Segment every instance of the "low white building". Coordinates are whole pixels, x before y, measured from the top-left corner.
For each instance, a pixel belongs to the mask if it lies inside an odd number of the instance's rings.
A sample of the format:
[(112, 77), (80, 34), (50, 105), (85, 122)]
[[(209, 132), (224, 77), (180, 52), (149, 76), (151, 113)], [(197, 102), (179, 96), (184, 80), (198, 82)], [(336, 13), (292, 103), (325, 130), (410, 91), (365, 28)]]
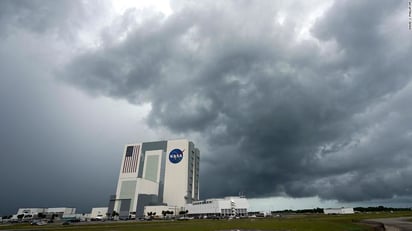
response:
[(62, 217), (64, 215), (71, 215), (76, 213), (76, 208), (58, 207), (60, 208), (47, 208), (46, 211), (47, 214), (56, 214), (60, 216), (58, 217)]
[(48, 208), (19, 208), (16, 214), (17, 215), (23, 214), (26, 215), (36, 215), (40, 213), (46, 213), (47, 209)]
[(248, 216), (249, 203), (245, 197), (223, 197), (225, 198), (208, 199), (200, 201), (195, 201), (191, 204), (186, 204), (186, 209), (188, 212), (188, 216), (194, 217), (209, 216), (225, 217), (234, 216)]
[(95, 207), (97, 208), (92, 208), (90, 215), (90, 218), (93, 219), (102, 220), (106, 220), (107, 218), (108, 207)]
[(12, 220), (18, 220), (29, 221), (33, 219), (41, 218), (40, 215), (41, 214), (45, 217), (52, 217), (50, 216), (61, 218), (65, 215), (68, 215), (75, 214), (76, 208), (71, 208), (62, 207), (58, 208), (19, 208), (17, 212), (11, 219)]
[(353, 208), (326, 208), (328, 209), (324, 209), (324, 214), (353, 214), (355, 213)]
[(38, 214), (46, 214), (47, 208), (19, 208), (16, 214), (12, 216), (11, 220), (14, 221), (20, 220), (27, 221), (34, 219), (32, 218), (37, 218)]

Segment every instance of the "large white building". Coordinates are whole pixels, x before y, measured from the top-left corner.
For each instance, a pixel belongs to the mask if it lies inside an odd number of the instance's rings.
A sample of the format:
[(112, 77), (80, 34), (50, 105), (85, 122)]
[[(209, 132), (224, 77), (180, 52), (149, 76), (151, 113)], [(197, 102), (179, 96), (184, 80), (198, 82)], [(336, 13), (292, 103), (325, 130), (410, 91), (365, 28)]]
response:
[(173, 140), (139, 143), (126, 145), (124, 151), (119, 176), (116, 193), (110, 200), (108, 212), (110, 213), (117, 212), (120, 217), (144, 217), (144, 206), (149, 205), (164, 205), (182, 207), (199, 199), (199, 167), (200, 153), (193, 143), (186, 139), (180, 139), (178, 140)]

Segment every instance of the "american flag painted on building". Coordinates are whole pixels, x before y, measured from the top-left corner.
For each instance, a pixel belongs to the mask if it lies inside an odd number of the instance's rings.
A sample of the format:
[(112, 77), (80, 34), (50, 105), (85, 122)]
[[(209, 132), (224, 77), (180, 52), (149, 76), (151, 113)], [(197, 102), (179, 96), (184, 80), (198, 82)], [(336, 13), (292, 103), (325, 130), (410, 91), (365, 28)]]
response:
[(138, 159), (140, 147), (140, 145), (136, 145), (134, 146), (127, 146), (124, 161), (123, 166), (122, 173), (135, 173), (137, 170), (138, 163)]

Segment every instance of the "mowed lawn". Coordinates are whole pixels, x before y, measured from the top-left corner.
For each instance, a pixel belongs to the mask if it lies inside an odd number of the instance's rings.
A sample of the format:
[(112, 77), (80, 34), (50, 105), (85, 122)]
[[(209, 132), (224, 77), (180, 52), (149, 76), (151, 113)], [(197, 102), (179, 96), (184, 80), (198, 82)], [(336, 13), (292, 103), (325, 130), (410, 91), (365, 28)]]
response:
[(404, 212), (400, 213), (359, 214), (351, 215), (342, 215), (338, 216), (330, 215), (308, 215), (274, 218), (256, 218), (225, 220), (200, 220), (178, 221), (164, 221), (108, 222), (104, 222), (92, 224), (83, 223), (64, 226), (60, 224), (50, 224), (43, 226), (33, 226), (25, 224), (1, 225), (0, 230), (81, 230), (85, 231), (90, 230), (126, 231), (133, 230), (161, 231), (165, 230), (172, 231), (187, 231), (191, 230), (208, 231), (220, 230), (243, 229), (274, 230), (284, 231), (288, 230), (292, 231), (355, 231), (372, 230), (371, 227), (358, 223), (361, 219), (388, 217), (412, 216), (412, 212)]

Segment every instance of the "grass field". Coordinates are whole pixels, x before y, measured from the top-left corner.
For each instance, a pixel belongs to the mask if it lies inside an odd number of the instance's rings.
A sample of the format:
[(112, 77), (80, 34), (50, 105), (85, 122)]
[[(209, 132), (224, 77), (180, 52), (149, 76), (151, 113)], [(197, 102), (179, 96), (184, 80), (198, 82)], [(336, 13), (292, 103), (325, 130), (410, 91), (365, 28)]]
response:
[(284, 231), (288, 230), (292, 231), (363, 231), (372, 230), (371, 227), (358, 223), (361, 219), (376, 218), (391, 217), (412, 216), (412, 212), (399, 212), (397, 213), (384, 213), (344, 215), (339, 216), (329, 215), (312, 215), (292, 216), (277, 218), (270, 218), (260, 219), (256, 218), (228, 220), (200, 220), (178, 221), (148, 221), (108, 222), (104, 222), (92, 224), (85, 223), (73, 224), (65, 226), (58, 224), (49, 224), (45, 226), (33, 226), (26, 224), (0, 225), (0, 230), (79, 230), (83, 231), (92, 230), (124, 231), (135, 230), (160, 231), (175, 231), (186, 231), (192, 230), (207, 231), (237, 229), (251, 229)]

